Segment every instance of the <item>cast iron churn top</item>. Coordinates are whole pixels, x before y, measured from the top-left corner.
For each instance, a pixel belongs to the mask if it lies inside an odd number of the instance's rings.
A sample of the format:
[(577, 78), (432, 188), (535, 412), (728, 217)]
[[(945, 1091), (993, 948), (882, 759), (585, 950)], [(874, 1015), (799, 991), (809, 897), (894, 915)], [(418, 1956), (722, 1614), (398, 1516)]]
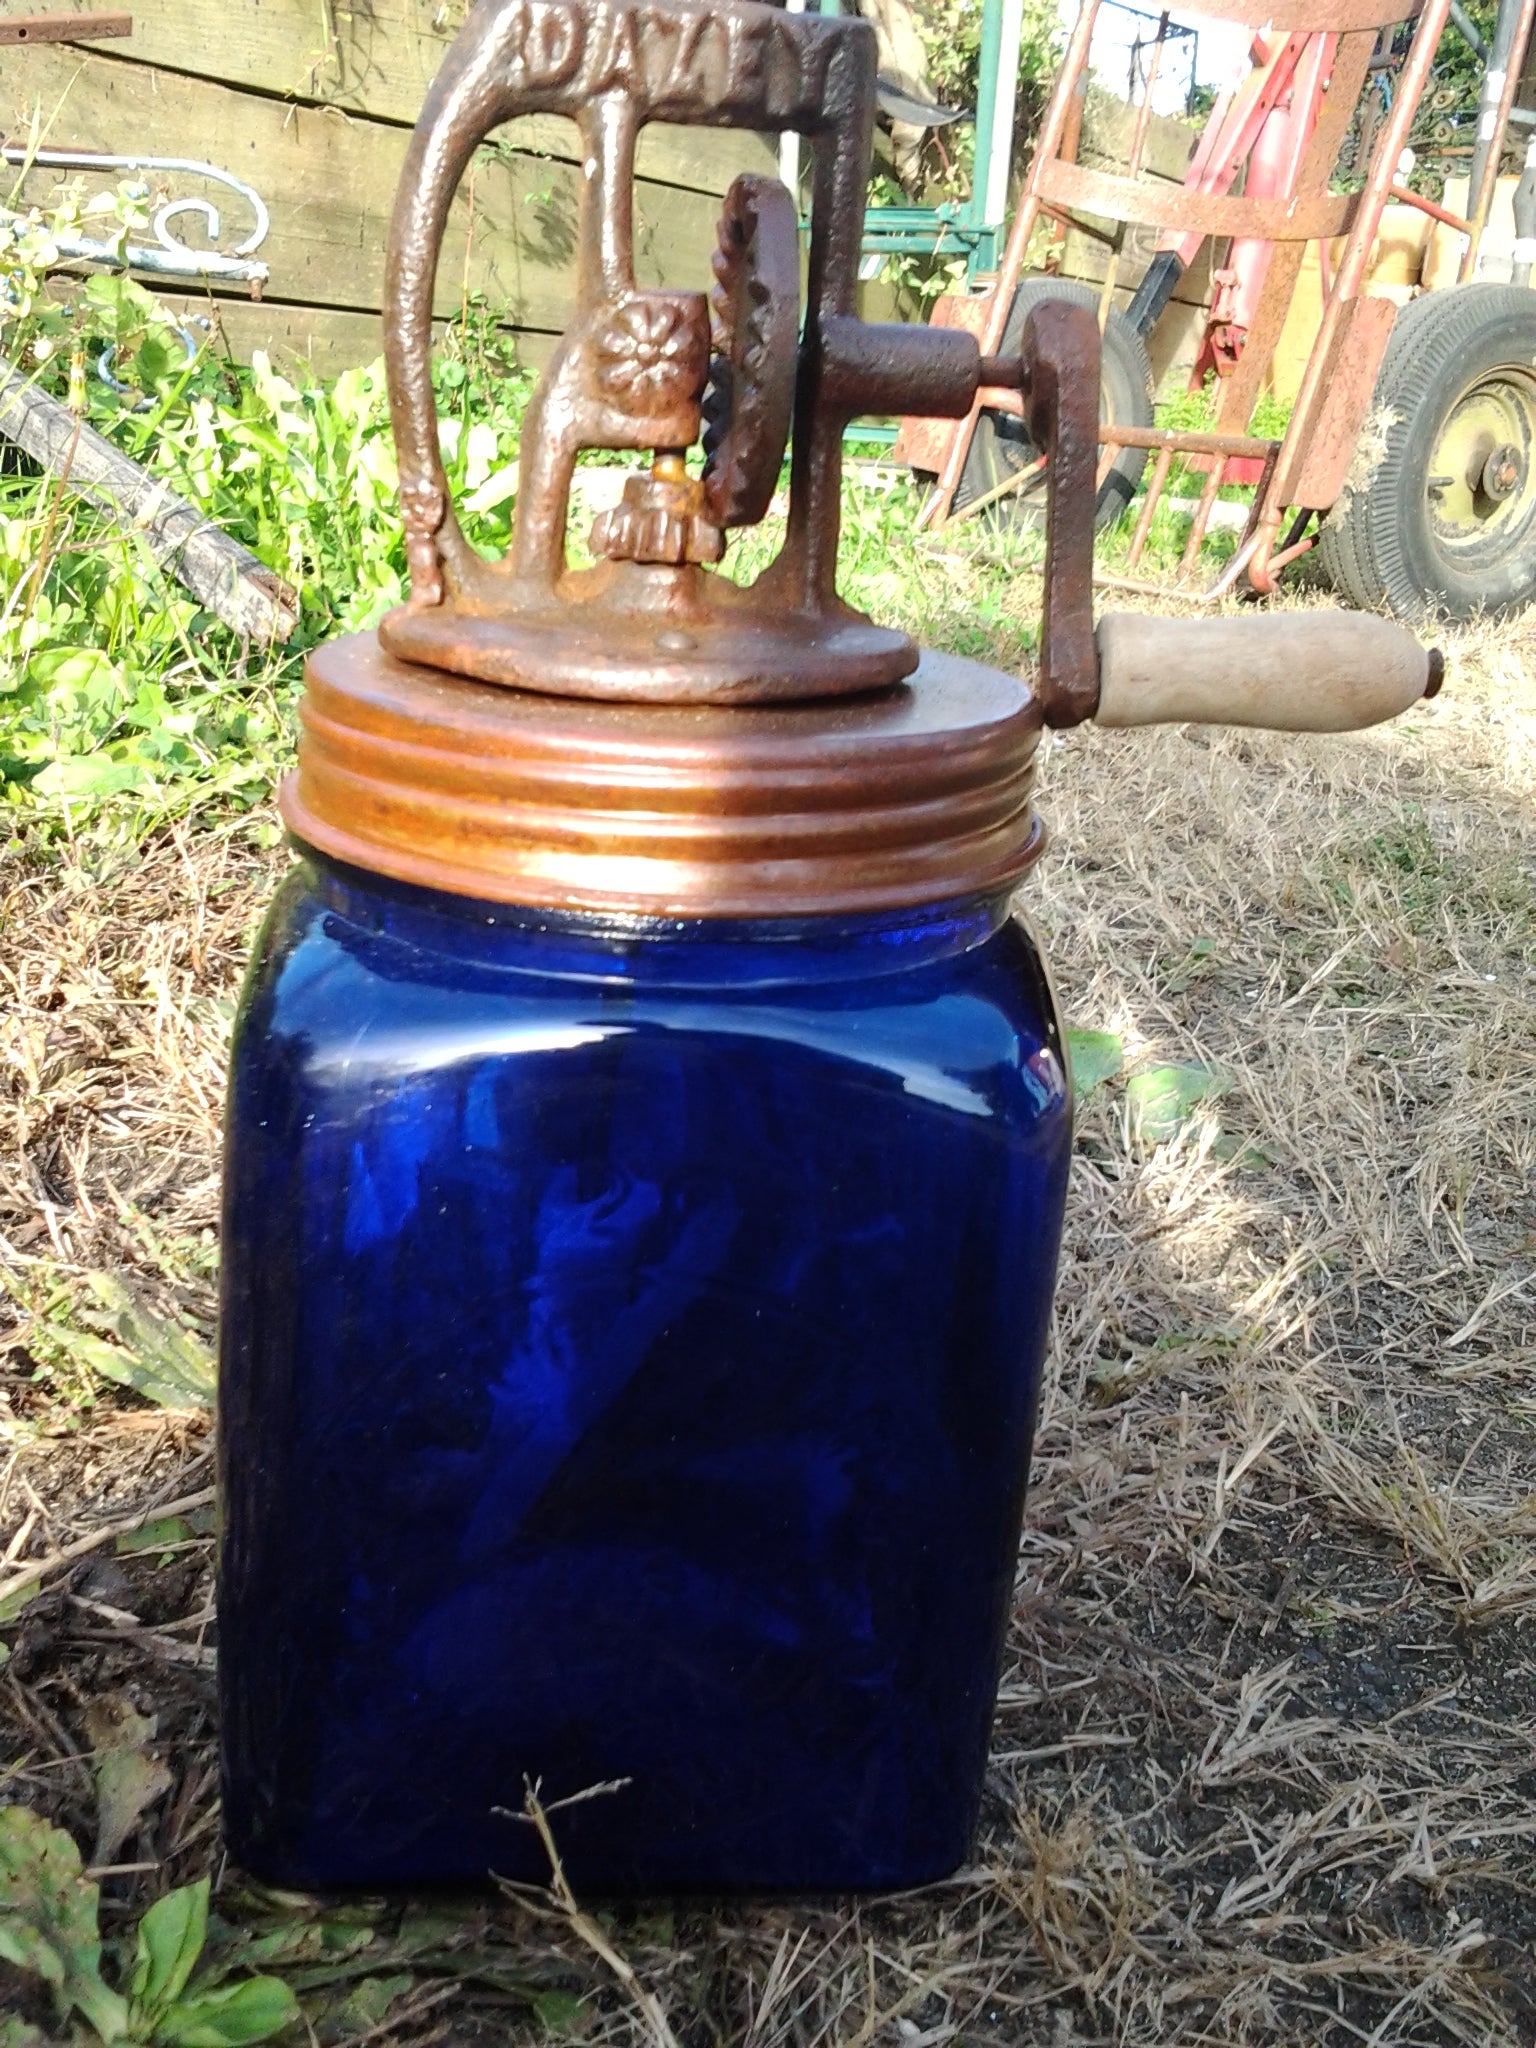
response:
[[(282, 799), (296, 836), (353, 865), (466, 895), (554, 908), (723, 915), (859, 910), (1006, 887), (1039, 849), (1029, 790), (1039, 726), (1199, 717), (1313, 729), (1371, 723), (1438, 686), (1438, 661), (1387, 621), (1329, 614), (1196, 621), (1092, 619), (1092, 525), (1097, 451), (1099, 334), (1091, 315), (1063, 301), (1034, 308), (1017, 357), (984, 359), (966, 331), (867, 324), (856, 316), (855, 291), (875, 101), (876, 36), (857, 18), (788, 13), (758, 0), (480, 0), (432, 87), (407, 160), (388, 244), (386, 345), (412, 594), (377, 632), (324, 647), (310, 659), (299, 766)], [(858, 414), (964, 415), (980, 389), (1017, 391), (1028, 435), (1049, 461), (1040, 666), (1032, 684), (919, 649), (840, 599), (836, 587), (843, 429)], [(449, 205), (474, 149), (501, 123), (532, 112), (572, 118), (584, 156), (573, 313), (526, 411), (512, 546), (504, 561), (484, 561), (457, 526), (441, 462), (430, 363), (434, 276)], [(807, 295), (802, 322), (797, 204), (774, 178), (740, 176), (723, 202), (711, 293), (636, 286), (632, 215), (635, 140), (647, 120), (801, 133), (813, 151)], [(595, 568), (569, 569), (564, 544), (573, 465), (584, 447), (651, 453), (592, 531)], [(748, 589), (716, 573), (730, 530), (763, 518), (790, 448), (789, 520), (781, 553)], [(703, 434), (702, 474), (684, 461)]]

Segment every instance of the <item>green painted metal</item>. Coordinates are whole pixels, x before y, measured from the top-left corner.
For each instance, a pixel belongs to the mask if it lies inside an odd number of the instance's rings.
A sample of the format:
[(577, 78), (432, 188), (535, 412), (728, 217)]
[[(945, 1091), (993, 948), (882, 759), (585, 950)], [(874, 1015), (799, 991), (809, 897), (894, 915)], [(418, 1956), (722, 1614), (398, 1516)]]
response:
[[(1000, 78), (1000, 54), (1003, 37), (1003, 0), (983, 0), (973, 181), (969, 198), (932, 207), (877, 206), (866, 210), (862, 248), (866, 256), (921, 255), (965, 258), (967, 284), (997, 267), (1002, 222), (985, 220), (985, 167), (989, 161), (1000, 108), (1009, 82)], [(819, 0), (822, 13), (837, 13), (840, 0)]]

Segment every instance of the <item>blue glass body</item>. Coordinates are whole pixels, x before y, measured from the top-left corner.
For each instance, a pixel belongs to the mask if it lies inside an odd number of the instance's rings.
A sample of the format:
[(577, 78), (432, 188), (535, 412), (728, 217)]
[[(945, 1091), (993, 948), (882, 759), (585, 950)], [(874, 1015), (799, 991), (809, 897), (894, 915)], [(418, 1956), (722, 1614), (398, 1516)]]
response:
[(521, 1804), (529, 1780), (555, 1811), (556, 1835), (575, 1884), (600, 1893), (897, 1887), (934, 1879), (963, 1861), (977, 1814), (1069, 1167), (1070, 1108), (1059, 1023), (1037, 951), (1000, 900), (864, 918), (733, 925), (547, 916), (414, 892), (307, 859), (280, 890), (257, 950), (238, 1022), (229, 1107), (220, 1424), (224, 1500), (221, 1618), (225, 1831), (239, 1862), (285, 1886), (371, 1886), (548, 1874)]

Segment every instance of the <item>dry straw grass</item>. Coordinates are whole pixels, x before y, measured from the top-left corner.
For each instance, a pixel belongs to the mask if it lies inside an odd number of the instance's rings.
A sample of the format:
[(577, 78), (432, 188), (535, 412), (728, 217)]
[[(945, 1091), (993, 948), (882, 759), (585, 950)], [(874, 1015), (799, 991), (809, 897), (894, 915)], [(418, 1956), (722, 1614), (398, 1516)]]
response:
[[(887, 1902), (708, 1906), (602, 1920), (617, 1974), (563, 1910), (465, 1907), (381, 2041), (538, 2040), (526, 1986), (576, 1990), (586, 2040), (768, 2048), (940, 2048), (940, 2044), (1531, 2044), (1536, 2025), (1536, 1346), (1535, 1114), (1536, 626), (1463, 636), (1445, 696), (1388, 731), (1328, 742), (1202, 732), (1070, 736), (1052, 743), (1042, 797), (1056, 846), (1027, 891), (1075, 1023), (1121, 1033), (1132, 1063), (1205, 1062), (1231, 1085), (1171, 1143), (1142, 1143), (1115, 1083), (1084, 1107), (1052, 1351), (981, 1835), (972, 1868), (925, 1895)], [(119, 1516), (208, 1484), (206, 1426), (105, 1397), (80, 1420), (83, 1366), (51, 1333), (81, 1308), (89, 1270), (125, 1275), (145, 1309), (208, 1335), (221, 1072), (229, 1009), (257, 911), (284, 857), (259, 826), (176, 826), (145, 846), (6, 859), (0, 1228), (9, 1317), (0, 1537), (12, 1573)], [(208, 1540), (200, 1532), (158, 1568), (102, 1548), (70, 1565), (6, 1632), (4, 1795), (47, 1808), (89, 1844), (96, 1822), (83, 1716), (98, 1693), (125, 1689), (160, 1717), (157, 1744), (175, 1783), (121, 1851), (112, 1913), (218, 1862), (210, 1741)], [(226, 1911), (269, 1911), (223, 1873)]]

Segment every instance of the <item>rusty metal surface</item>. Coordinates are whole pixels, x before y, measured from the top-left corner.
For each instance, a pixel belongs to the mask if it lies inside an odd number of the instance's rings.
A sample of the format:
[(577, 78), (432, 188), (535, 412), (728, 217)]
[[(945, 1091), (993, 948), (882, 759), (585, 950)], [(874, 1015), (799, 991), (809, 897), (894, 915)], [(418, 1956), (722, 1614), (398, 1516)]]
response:
[[(854, 17), (793, 14), (755, 0), (481, 0), (452, 46), (415, 131), (395, 208), (385, 268), (386, 351), (411, 583), (410, 602), (384, 619), (379, 638), (393, 655), (507, 686), (597, 699), (734, 704), (803, 700), (871, 690), (909, 674), (918, 657), (909, 637), (858, 614), (835, 589), (843, 429), (860, 413), (963, 417), (977, 393), (981, 358), (974, 332), (863, 323), (854, 300), (873, 123), (876, 45), (870, 25)], [(532, 112), (566, 115), (579, 127), (586, 166), (578, 220), (575, 307), (526, 412), (511, 548), (504, 562), (486, 562), (468, 545), (455, 518), (441, 461), (430, 370), (432, 287), (449, 203), (475, 147), (503, 121)], [(635, 140), (647, 120), (797, 131), (813, 154), (807, 301), (800, 329), (798, 227), (793, 197), (773, 178), (741, 177), (725, 198), (712, 293), (639, 288), (634, 277), (632, 193)], [(585, 448), (632, 450), (652, 457), (591, 533), (596, 567), (572, 570), (565, 547), (572, 469)], [(785, 540), (776, 561), (746, 590), (713, 572), (733, 528), (760, 520), (775, 496), (787, 439), (792, 445)], [(1057, 359), (1065, 336), (1035, 336), (1028, 357), (1046, 379), (1098, 375), (1094, 361)], [(685, 457), (703, 431), (703, 476), (690, 474)], [(1026, 380), (1017, 363), (990, 372), (1016, 389)]]
[(1429, 0), (1419, 18), (1408, 56), (1396, 81), (1391, 109), (1377, 136), (1346, 247), (1339, 262), (1287, 428), (1270, 491), (1261, 508), (1255, 536), (1257, 545), (1246, 572), (1252, 588), (1267, 593), (1276, 586), (1268, 562), (1287, 507), (1297, 502), (1294, 483), (1305, 463), (1308, 445), (1326, 396), (1326, 379), (1344, 309), (1363, 293), (1370, 256), (1393, 181), (1449, 15), (1450, 0)]
[(1270, 0), (1220, 0), (1219, 8), (1211, 9), (1205, 16), (1260, 31), (1270, 27), (1280, 34), (1373, 31), (1415, 18), (1420, 7), (1412, 0), (1363, 0), (1280, 0), (1280, 5), (1272, 5)]
[(1096, 319), (1086, 308), (1048, 299), (1032, 309), (1025, 323), (1021, 365), (1026, 431), (1047, 462), (1046, 552), (1037, 692), (1044, 722), (1059, 728), (1091, 718), (1098, 704), (1099, 682), (1092, 613), (1093, 547), (1099, 432), (1100, 337)]
[[(1422, 72), (1443, 28), (1448, 0), (1429, 0), (1394, 105), (1393, 119), (1375, 143), (1365, 195), (1331, 195), (1327, 184), (1355, 109), (1379, 28), (1406, 18), (1401, 0), (1299, 0), (1287, 11), (1264, 0), (1221, 0), (1209, 17), (1267, 32), (1274, 76), (1255, 88), (1247, 115), (1260, 122), (1285, 88), (1310, 37), (1339, 37), (1320, 114), (1288, 197), (1246, 200), (1227, 191), (1240, 156), (1200, 168), (1217, 143), (1217, 125), (1209, 124), (1183, 188), (1076, 166), (1064, 144), (1087, 72), (1097, 0), (1084, 0), (1053, 88), (981, 339), (984, 351), (996, 345), (1036, 222), (1043, 213), (1084, 226), (1083, 212), (1186, 232), (1193, 238), (1237, 236), (1274, 243), (1266, 285), (1232, 373), (1222, 379), (1221, 446), (1203, 452), (1233, 455), (1237, 439), (1251, 442), (1244, 458), (1271, 452), (1244, 432), (1281, 333), (1308, 239), (1328, 239), (1347, 229), (1350, 247), (1369, 245), (1400, 151), (1422, 87)], [(907, 438), (937, 471), (937, 484), (922, 512), (923, 524), (938, 528), (949, 516), (980, 406), (993, 400), (981, 395), (958, 430), (946, 431), (933, 422)], [(1277, 493), (1295, 463), (1270, 461), (1244, 568), (1252, 561), (1260, 580), (1285, 506)], [(1316, 381), (1293, 417), (1287, 443), (1293, 452), (1304, 443), (1322, 394)], [(1330, 310), (1360, 287), (1330, 296)]]
[(703, 502), (721, 529), (757, 523), (768, 510), (779, 476), (792, 421), (799, 322), (799, 227), (793, 198), (785, 186), (767, 176), (738, 177), (727, 195), (713, 265), (717, 281), (711, 299), (714, 353), (705, 405)]
[[(795, 453), (788, 535), (780, 558), (746, 599), (698, 562), (609, 561), (572, 573), (564, 557), (569, 488), (577, 452), (593, 447), (676, 453), (698, 440), (713, 351), (706, 294), (640, 289), (634, 276), (632, 192), (635, 139), (645, 121), (797, 130), (815, 152), (806, 349), (816, 352), (822, 321), (853, 310), (859, 230), (874, 108), (875, 36), (860, 20), (793, 15), (745, 0), (707, 8), (682, 0), (484, 0), (459, 33), (430, 91), (402, 176), (386, 258), (386, 349), (411, 567), (411, 603), (384, 622), (381, 638), (397, 654), (526, 689), (687, 700), (748, 700), (867, 688), (909, 672), (917, 656), (907, 637), (860, 619), (837, 601), (834, 585), (842, 427), (801, 366), (795, 397)], [(575, 309), (528, 408), (511, 553), (488, 565), (467, 545), (453, 515), (438, 450), (430, 367), (432, 285), (449, 202), (474, 149), (499, 124), (530, 111), (566, 115), (578, 125), (586, 169), (579, 214)], [(782, 351), (787, 320), (781, 223), (793, 200), (757, 179), (729, 195), (722, 232), (721, 360), (731, 361), (734, 388), (716, 408), (703, 517), (717, 526), (749, 512), (776, 480), (787, 369), (756, 346)], [(607, 540), (621, 550), (646, 524), (638, 514)], [(751, 334), (753, 304), (767, 324)]]
[[(891, 456), (894, 461), (920, 471), (940, 471), (956, 430), (952, 419), (904, 410)], [(929, 329), (960, 328), (976, 337), (979, 344), (989, 318), (992, 300), (989, 294), (965, 295), (951, 292), (934, 299), (929, 319)]]
[(1394, 203), (1406, 205), (1424, 213), (1430, 218), (1462, 234), (1471, 233), (1472, 222), (1416, 192), (1394, 179), (1389, 188), (1389, 198)]
[[(411, 579), (410, 602), (384, 621), (380, 638), (398, 656), (523, 689), (648, 701), (750, 703), (858, 692), (900, 679), (918, 659), (909, 637), (857, 614), (836, 592), (842, 430), (856, 414), (910, 410), (963, 415), (976, 389), (979, 352), (971, 334), (866, 325), (855, 316), (856, 277), (873, 122), (876, 43), (868, 24), (850, 16), (792, 15), (754, 0), (481, 0), (450, 50), (414, 136), (394, 213), (386, 264), (386, 349)], [(579, 127), (586, 168), (580, 207), (575, 309), (527, 410), (511, 551), (490, 564), (468, 546), (454, 516), (440, 457), (430, 371), (432, 287), (448, 204), (475, 147), (502, 122), (531, 111), (567, 115)], [(712, 301), (702, 292), (646, 290), (635, 284), (632, 213), (633, 152), (641, 126), (652, 120), (799, 132), (813, 149), (808, 298), (800, 341), (795, 201), (773, 178), (740, 178), (725, 199)], [(592, 534), (597, 567), (572, 571), (564, 552), (572, 468), (582, 448), (648, 451), (653, 460)], [(781, 554), (748, 591), (712, 573), (733, 527), (761, 519), (773, 497), (793, 425), (787, 529)], [(689, 476), (683, 456), (705, 430), (703, 479)]]
[(1322, 397), (1293, 482), (1287, 486), (1290, 504), (1324, 510), (1332, 506), (1342, 490), (1372, 399), (1377, 375), (1398, 312), (1393, 300), (1364, 296), (1348, 301), (1340, 320), (1322, 382)]
[(1226, 455), (1218, 455), (1211, 461), (1181, 557), (1179, 567), (1180, 577), (1187, 577), (1193, 573), (1225, 472), (1227, 460)]
[(1164, 446), (1157, 454), (1127, 555), (1127, 565), (1133, 569), (1139, 565), (1157, 507), (1165, 486), (1173, 458), (1174, 449)]
[[(1237, 368), (1224, 380), (1217, 429), (1224, 431), (1245, 431), (1273, 361), (1301, 272), (1305, 251), (1302, 245), (1286, 241), (1273, 250), (1262, 294)], [(1316, 191), (1326, 188), (1359, 100), (1376, 40), (1370, 29), (1344, 35), (1334, 54), (1332, 71), (1318, 121), (1297, 177), (1298, 190)]]
[(1279, 444), (1269, 439), (1246, 435), (1176, 429), (1139, 428), (1106, 423), (1098, 429), (1101, 442), (1114, 448), (1135, 447), (1156, 450), (1167, 448), (1181, 454), (1218, 455), (1228, 458), (1265, 459)]
[[(862, 910), (1008, 888), (1039, 849), (1029, 792), (1042, 713), (1075, 723), (1098, 702), (1090, 584), (1100, 338), (1091, 314), (1054, 304), (1031, 315), (1017, 356), (983, 359), (973, 331), (865, 325), (853, 304), (873, 112), (875, 38), (858, 19), (787, 14), (750, 0), (481, 0), (432, 89), (403, 178), (387, 257), (386, 344), (412, 597), (372, 634), (322, 647), (308, 661), (298, 769), (283, 790), (283, 814), (299, 839), (344, 861), (432, 888), (533, 906), (715, 916)], [(983, 375), (1014, 394), (1049, 461), (1047, 570), (1039, 686), (918, 650), (842, 602), (835, 588), (843, 429), (859, 411), (964, 415)], [(513, 542), (504, 562), (482, 561), (457, 527), (440, 458), (429, 354), (432, 288), (442, 227), (457, 179), (486, 131), (527, 110), (569, 114), (586, 144), (575, 309), (525, 414)], [(802, 329), (795, 205), (775, 179), (743, 177), (726, 196), (712, 293), (644, 290), (634, 283), (630, 192), (636, 134), (646, 118), (797, 128), (814, 148), (808, 286)], [(572, 571), (564, 553), (573, 465), (586, 446), (649, 453), (592, 531), (596, 567)], [(733, 528), (761, 518), (777, 492), (787, 434), (792, 448), (785, 544), (750, 588), (713, 572)], [(703, 430), (703, 470), (687, 456)]]
[[(1080, 85), (1084, 88), (1100, 0), (1082, 0), (1042, 120), (995, 284), (985, 300), (986, 316), (978, 337), (982, 354), (993, 355), (1000, 346), (1026, 254), (1041, 210), (1037, 181), (1046, 165), (1058, 160), (1075, 162), (1081, 122)], [(919, 516), (920, 526), (941, 527), (950, 512), (979, 414), (979, 402), (974, 398), (960, 427), (949, 438), (934, 489)]]
[(1329, 239), (1348, 232), (1356, 207), (1354, 195), (1297, 195), (1290, 198), (1258, 199), (1191, 191), (1181, 186), (1132, 178), (1079, 165), (1056, 163), (1042, 167), (1039, 183), (1041, 200), (1125, 221), (1198, 233), (1203, 237), (1244, 236), (1273, 241)]
[(92, 12), (74, 15), (54, 16), (37, 15), (0, 17), (0, 46), (33, 43), (57, 43), (126, 38), (132, 35), (132, 16), (125, 12)]
[(869, 910), (1005, 889), (1019, 878), (1042, 844), (1030, 802), (1041, 709), (1025, 683), (968, 662), (926, 653), (912, 683), (860, 698), (741, 712), (712, 706), (600, 703), (499, 689), (393, 659), (367, 634), (322, 646), (308, 660), (298, 769), (282, 789), (283, 818), (299, 839), (338, 859), (403, 881), (495, 902), (646, 914), (732, 916)]

